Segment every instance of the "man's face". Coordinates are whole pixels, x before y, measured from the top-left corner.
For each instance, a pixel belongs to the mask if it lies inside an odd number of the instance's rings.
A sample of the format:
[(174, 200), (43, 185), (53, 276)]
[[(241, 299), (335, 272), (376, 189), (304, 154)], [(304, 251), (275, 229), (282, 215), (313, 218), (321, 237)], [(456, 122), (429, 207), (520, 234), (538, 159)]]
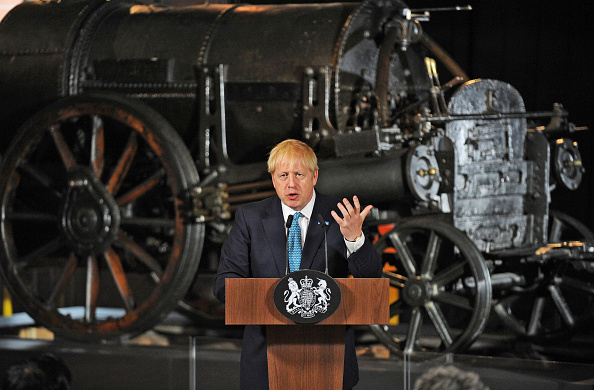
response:
[(312, 199), (314, 187), (317, 182), (318, 174), (317, 170), (312, 173), (303, 163), (301, 160), (291, 160), (281, 162), (276, 168), (272, 175), (273, 184), (278, 195), (283, 203), (296, 211), (301, 210)]

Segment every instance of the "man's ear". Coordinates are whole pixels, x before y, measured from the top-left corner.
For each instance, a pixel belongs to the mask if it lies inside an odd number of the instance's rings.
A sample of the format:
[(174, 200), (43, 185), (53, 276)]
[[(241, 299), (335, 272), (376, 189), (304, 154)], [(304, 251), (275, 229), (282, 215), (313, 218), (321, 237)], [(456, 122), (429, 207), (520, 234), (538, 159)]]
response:
[(313, 181), (314, 187), (317, 183), (318, 177), (318, 174), (319, 170), (315, 170), (313, 176)]

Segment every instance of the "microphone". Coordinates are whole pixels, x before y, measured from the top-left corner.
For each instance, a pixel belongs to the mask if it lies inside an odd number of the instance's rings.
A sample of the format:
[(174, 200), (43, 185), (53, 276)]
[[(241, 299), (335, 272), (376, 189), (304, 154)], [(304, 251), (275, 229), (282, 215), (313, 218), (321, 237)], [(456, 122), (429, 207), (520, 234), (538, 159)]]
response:
[(316, 218), (317, 218), (318, 223), (321, 225), (324, 230), (324, 234), (325, 252), (325, 274), (328, 275), (328, 262), (327, 235), (327, 229), (328, 227), (325, 221), (321, 215), (322, 214), (317, 214)]
[(290, 214), (287, 219), (286, 225), (285, 226), (287, 230), (286, 233), (287, 238), (286, 241), (286, 273), (285, 275), (289, 274), (289, 243), (288, 236), (289, 234), (288, 230), (291, 227), (294, 216), (293, 214)]

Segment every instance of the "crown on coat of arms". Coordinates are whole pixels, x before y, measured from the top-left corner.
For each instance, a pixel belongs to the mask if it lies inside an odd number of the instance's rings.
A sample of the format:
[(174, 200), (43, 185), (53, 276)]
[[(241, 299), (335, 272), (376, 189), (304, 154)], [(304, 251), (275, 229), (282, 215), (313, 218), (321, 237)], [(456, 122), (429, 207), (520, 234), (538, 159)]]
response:
[(311, 288), (313, 284), (313, 279), (309, 278), (306, 274), (305, 278), (300, 280), (301, 287), (304, 288)]

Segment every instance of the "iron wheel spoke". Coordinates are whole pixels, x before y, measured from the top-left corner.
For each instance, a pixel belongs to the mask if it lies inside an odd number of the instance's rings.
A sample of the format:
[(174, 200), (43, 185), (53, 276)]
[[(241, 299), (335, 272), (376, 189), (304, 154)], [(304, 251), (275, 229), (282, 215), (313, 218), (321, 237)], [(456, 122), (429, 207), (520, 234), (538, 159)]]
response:
[(54, 252), (65, 244), (62, 237), (57, 237), (43, 245), (27, 255), (18, 259), (14, 264), (20, 269), (31, 264), (37, 260), (49, 254)]
[(88, 324), (96, 321), (96, 315), (97, 303), (99, 292), (99, 285), (100, 279), (97, 258), (93, 256), (89, 256), (87, 259), (87, 275), (85, 295), (85, 320)]
[(404, 268), (409, 278), (416, 276), (416, 266), (412, 255), (408, 247), (402, 241), (397, 233), (390, 233), (389, 236), (390, 239), (397, 252), (397, 256), (399, 257)]
[(19, 211), (17, 212), (7, 212), (6, 220), (13, 222), (19, 221), (20, 222), (28, 222), (51, 223), (58, 223), (58, 217), (54, 214), (39, 212), (23, 212)]
[(545, 306), (545, 297), (536, 297), (533, 308), (531, 313), (530, 318), (527, 329), (527, 335), (536, 335), (540, 326)]
[(406, 353), (413, 353), (415, 345), (421, 329), (422, 323), (422, 314), (419, 308), (414, 308), (411, 313), (411, 317), (407, 331), (406, 341), (405, 346), (403, 351)]
[(389, 310), (389, 317), (392, 318), (401, 314), (402, 312), (402, 302), (403, 301), (399, 300), (390, 305)]
[(159, 169), (158, 171), (142, 183), (126, 193), (116, 199), (117, 204), (121, 207), (126, 205), (135, 201), (141, 197), (157, 185), (164, 178), (166, 173), (164, 169)]
[(121, 231), (118, 235), (117, 242), (121, 244), (123, 247), (131, 253), (140, 261), (147, 267), (154, 272), (160, 277), (163, 273), (163, 269), (156, 259), (146, 251), (138, 244), (123, 233)]
[(36, 181), (44, 187), (54, 196), (59, 199), (62, 199), (62, 194), (54, 188), (54, 180), (48, 175), (39, 169), (28, 162), (22, 162), (17, 169), (21, 173), (23, 173), (30, 177)]
[(100, 178), (104, 167), (104, 150), (105, 146), (104, 131), (103, 121), (100, 116), (96, 115), (92, 115), (92, 128), (91, 147), (91, 151), (90, 156), (91, 166), (97, 177)]
[(559, 287), (554, 285), (549, 285), (548, 288), (551, 295), (553, 301), (558, 311), (568, 327), (572, 328), (575, 324), (575, 320), (573, 315)]
[(445, 319), (445, 317), (439, 306), (433, 302), (428, 302), (425, 307), (442, 341), (448, 349), (452, 345), (453, 341), (452, 333)]
[(77, 165), (77, 163), (59, 128), (59, 125), (52, 125), (49, 129), (50, 133), (52, 136), (55, 145), (59, 153), (63, 163), (67, 170), (71, 169)]
[(136, 133), (132, 132), (129, 137), (126, 147), (117, 163), (112, 175), (108, 181), (107, 188), (110, 194), (115, 195), (119, 190), (130, 168), (138, 149), (138, 142)]
[(464, 271), (465, 263), (464, 261), (459, 261), (449, 267), (443, 271), (434, 276), (433, 283), (438, 286), (443, 286), (447, 284), (464, 275)]
[(129, 218), (122, 218), (121, 225), (129, 227), (131, 226), (152, 228), (156, 227), (161, 228), (170, 228), (175, 226), (175, 220), (171, 219), (163, 218), (150, 218), (133, 217)]
[(564, 223), (562, 221), (555, 217), (553, 217), (551, 225), (549, 231), (549, 242), (552, 243), (556, 243), (561, 241), (561, 238), (563, 230)]
[(125, 307), (128, 312), (134, 309), (135, 303), (132, 291), (129, 284), (120, 258), (112, 248), (108, 248), (104, 255), (105, 258), (108, 265)]
[(471, 300), (465, 297), (451, 293), (447, 292), (440, 292), (432, 297), (433, 299), (440, 302), (458, 307), (470, 311), (475, 310), (471, 303)]
[(432, 276), (437, 262), (439, 251), (441, 244), (441, 240), (435, 231), (431, 231), (426, 252), (421, 267), (421, 275), (425, 277), (430, 277)]
[(400, 289), (402, 289), (407, 281), (408, 281), (408, 278), (404, 276), (392, 272), (386, 271), (383, 272), (383, 277), (388, 278), (390, 286)]
[(55, 304), (56, 300), (60, 293), (62, 293), (74, 274), (77, 268), (78, 260), (75, 254), (71, 252), (69, 259), (64, 268), (59, 279), (46, 304), (51, 308), (55, 308)]

